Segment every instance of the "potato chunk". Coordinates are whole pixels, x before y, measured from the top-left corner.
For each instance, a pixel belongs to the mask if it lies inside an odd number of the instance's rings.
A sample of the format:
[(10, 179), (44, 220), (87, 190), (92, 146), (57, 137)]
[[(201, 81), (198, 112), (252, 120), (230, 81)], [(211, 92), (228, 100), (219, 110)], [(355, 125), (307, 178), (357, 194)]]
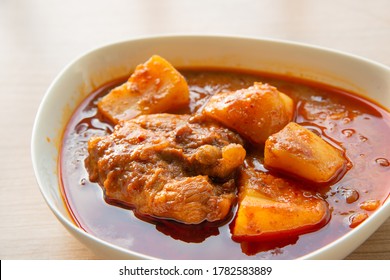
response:
[(330, 215), (327, 203), (314, 192), (302, 189), (300, 185), (291, 180), (279, 178), (269, 174), (249, 168), (241, 170), (241, 178), (239, 184), (239, 206), (232, 231), (232, 238), (236, 241), (258, 241), (283, 238), (289, 237), (313, 231), (323, 226), (328, 222)]
[(206, 115), (218, 121), (227, 127), (234, 130), (253, 143), (258, 144), (263, 144), (270, 135), (278, 131), (291, 121), (293, 116), (293, 102), (290, 97), (280, 92), (274, 87), (267, 84), (255, 83), (254, 86), (244, 89), (238, 90), (234, 92), (222, 92), (217, 94), (212, 97), (205, 107), (204, 112)]
[(98, 109), (102, 114), (114, 123), (116, 123), (121, 120), (128, 120), (142, 114), (148, 114), (168, 112), (173, 109), (179, 109), (189, 105), (189, 89), (186, 81), (182, 75), (168, 62), (159, 56), (155, 55), (143, 64), (138, 65), (135, 70), (126, 83), (115, 88), (98, 103)]
[(286, 172), (290, 174), (318, 183), (328, 182), (336, 177), (345, 167), (347, 162), (341, 151), (335, 148), (311, 131), (293, 122), (291, 122), (282, 130), (269, 137), (265, 144), (264, 161), (266, 167)]
[(221, 148), (215, 146), (209, 145), (204, 145), (199, 148), (190, 158), (190, 162), (194, 169), (199, 171), (204, 174), (214, 177), (222, 178), (227, 177), (236, 169), (242, 164), (245, 158), (246, 154), (246, 150), (239, 144), (235, 144), (231, 143)]

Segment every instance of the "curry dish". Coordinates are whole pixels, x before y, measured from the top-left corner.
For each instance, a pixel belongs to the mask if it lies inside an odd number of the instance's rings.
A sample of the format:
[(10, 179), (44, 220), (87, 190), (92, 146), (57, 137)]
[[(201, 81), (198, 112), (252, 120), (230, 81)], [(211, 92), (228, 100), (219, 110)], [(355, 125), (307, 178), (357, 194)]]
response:
[(390, 152), (385, 139), (390, 136), (390, 119), (388, 111), (362, 97), (326, 86), (284, 77), (223, 69), (175, 69), (168, 61), (156, 55), (135, 69), (128, 79), (114, 81), (103, 86), (89, 96), (75, 112), (64, 133), (60, 165), (63, 194), (69, 210), (77, 224), (87, 232), (127, 249), (161, 258), (267, 258), (284, 259), (300, 257), (333, 241), (364, 221), (386, 200), (390, 190), (383, 188), (388, 177)]

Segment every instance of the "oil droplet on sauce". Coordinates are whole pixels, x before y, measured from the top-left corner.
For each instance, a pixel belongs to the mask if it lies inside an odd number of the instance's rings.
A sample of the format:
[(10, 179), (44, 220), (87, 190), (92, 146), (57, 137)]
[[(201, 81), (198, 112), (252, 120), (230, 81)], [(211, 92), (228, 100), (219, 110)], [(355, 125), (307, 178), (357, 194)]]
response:
[(82, 178), (80, 181), (80, 185), (82, 186), (86, 185), (87, 181), (86, 178)]
[(373, 211), (377, 209), (380, 205), (380, 201), (378, 200), (370, 200), (372, 199), (365, 201), (360, 204), (360, 208), (367, 211)]
[(354, 133), (355, 135), (355, 130), (351, 129), (344, 129), (343, 131), (342, 129), (342, 134), (348, 138), (352, 136)]
[(368, 138), (362, 135), (359, 135), (359, 138), (361, 142), (365, 142), (369, 139)]
[(347, 117), (343, 119), (343, 124), (347, 124), (351, 122), (351, 119)]
[(360, 224), (365, 220), (368, 218), (368, 214), (364, 213), (353, 213), (349, 218), (349, 226), (352, 228), (354, 228)]
[(344, 196), (347, 203), (349, 204), (353, 203), (359, 199), (359, 195), (358, 191), (357, 191), (353, 189), (346, 189), (342, 191), (342, 195)]
[(390, 162), (385, 158), (378, 158), (374, 161), (378, 164), (383, 167), (388, 167), (390, 166)]

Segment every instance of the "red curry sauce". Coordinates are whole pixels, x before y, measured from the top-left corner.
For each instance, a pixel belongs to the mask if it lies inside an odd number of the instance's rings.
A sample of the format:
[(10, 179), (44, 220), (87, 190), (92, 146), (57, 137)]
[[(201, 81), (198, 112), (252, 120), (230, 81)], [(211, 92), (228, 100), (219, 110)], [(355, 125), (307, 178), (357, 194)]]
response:
[[(250, 86), (255, 82), (269, 83), (294, 99), (295, 109), (294, 121), (319, 134), (326, 140), (344, 149), (350, 163), (348, 172), (335, 184), (314, 186), (328, 202), (332, 215), (330, 221), (326, 226), (314, 232), (273, 242), (234, 242), (231, 238), (229, 226), (233, 222), (235, 209), (224, 223), (203, 223), (199, 225), (185, 225), (172, 221), (154, 219), (137, 215), (127, 209), (113, 206), (105, 202), (102, 190), (97, 183), (90, 182), (84, 163), (87, 153), (87, 143), (91, 136), (110, 134), (114, 126), (99, 115), (96, 105), (99, 99), (106, 94), (114, 87), (124, 82), (125, 78), (113, 81), (102, 86), (85, 99), (74, 113), (65, 130), (59, 164), (64, 198), (67, 206), (76, 224), (87, 232), (101, 239), (129, 250), (159, 258), (177, 259), (291, 259), (299, 257), (320, 248), (345, 234), (380, 207), (389, 195), (390, 153), (388, 142), (390, 135), (390, 115), (388, 111), (366, 99), (348, 92), (326, 86), (289, 78), (250, 73), (221, 70), (200, 69), (180, 71), (189, 84), (191, 101), (189, 111), (175, 113), (193, 113), (199, 111), (213, 93), (228, 90), (235, 90)], [(264, 171), (262, 152), (253, 148), (245, 164)]]

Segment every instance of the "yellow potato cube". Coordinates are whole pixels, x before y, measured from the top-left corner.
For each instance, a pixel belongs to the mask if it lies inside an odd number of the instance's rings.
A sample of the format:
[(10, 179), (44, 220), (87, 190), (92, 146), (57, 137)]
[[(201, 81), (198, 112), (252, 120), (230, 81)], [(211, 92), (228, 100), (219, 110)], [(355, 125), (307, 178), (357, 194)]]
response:
[(239, 206), (232, 230), (233, 239), (237, 241), (266, 240), (284, 238), (313, 231), (323, 226), (328, 222), (330, 215), (327, 203), (314, 192), (302, 189), (300, 185), (291, 180), (279, 178), (263, 172), (248, 168), (241, 171), (241, 179), (239, 183)]
[(204, 108), (204, 113), (208, 116), (218, 121), (227, 127), (235, 131), (253, 143), (258, 144), (263, 144), (270, 135), (277, 132), (292, 120), (293, 114), (293, 102), (291, 98), (280, 92), (274, 87), (267, 84), (255, 83), (254, 86), (232, 92), (222, 92), (213, 96)]
[(114, 123), (116, 123), (121, 120), (127, 120), (142, 114), (162, 113), (188, 106), (189, 102), (189, 89), (185, 78), (168, 62), (159, 56), (155, 55), (143, 64), (137, 66), (135, 70), (126, 83), (113, 89), (109, 94), (102, 98), (98, 104), (99, 111), (106, 117)]
[(341, 151), (332, 146), (317, 135), (309, 130), (291, 121), (285, 128), (269, 137), (265, 143), (264, 158), (264, 163), (267, 168), (275, 169), (293, 175), (318, 183), (328, 182), (336, 177), (339, 173), (345, 169), (347, 162)]

